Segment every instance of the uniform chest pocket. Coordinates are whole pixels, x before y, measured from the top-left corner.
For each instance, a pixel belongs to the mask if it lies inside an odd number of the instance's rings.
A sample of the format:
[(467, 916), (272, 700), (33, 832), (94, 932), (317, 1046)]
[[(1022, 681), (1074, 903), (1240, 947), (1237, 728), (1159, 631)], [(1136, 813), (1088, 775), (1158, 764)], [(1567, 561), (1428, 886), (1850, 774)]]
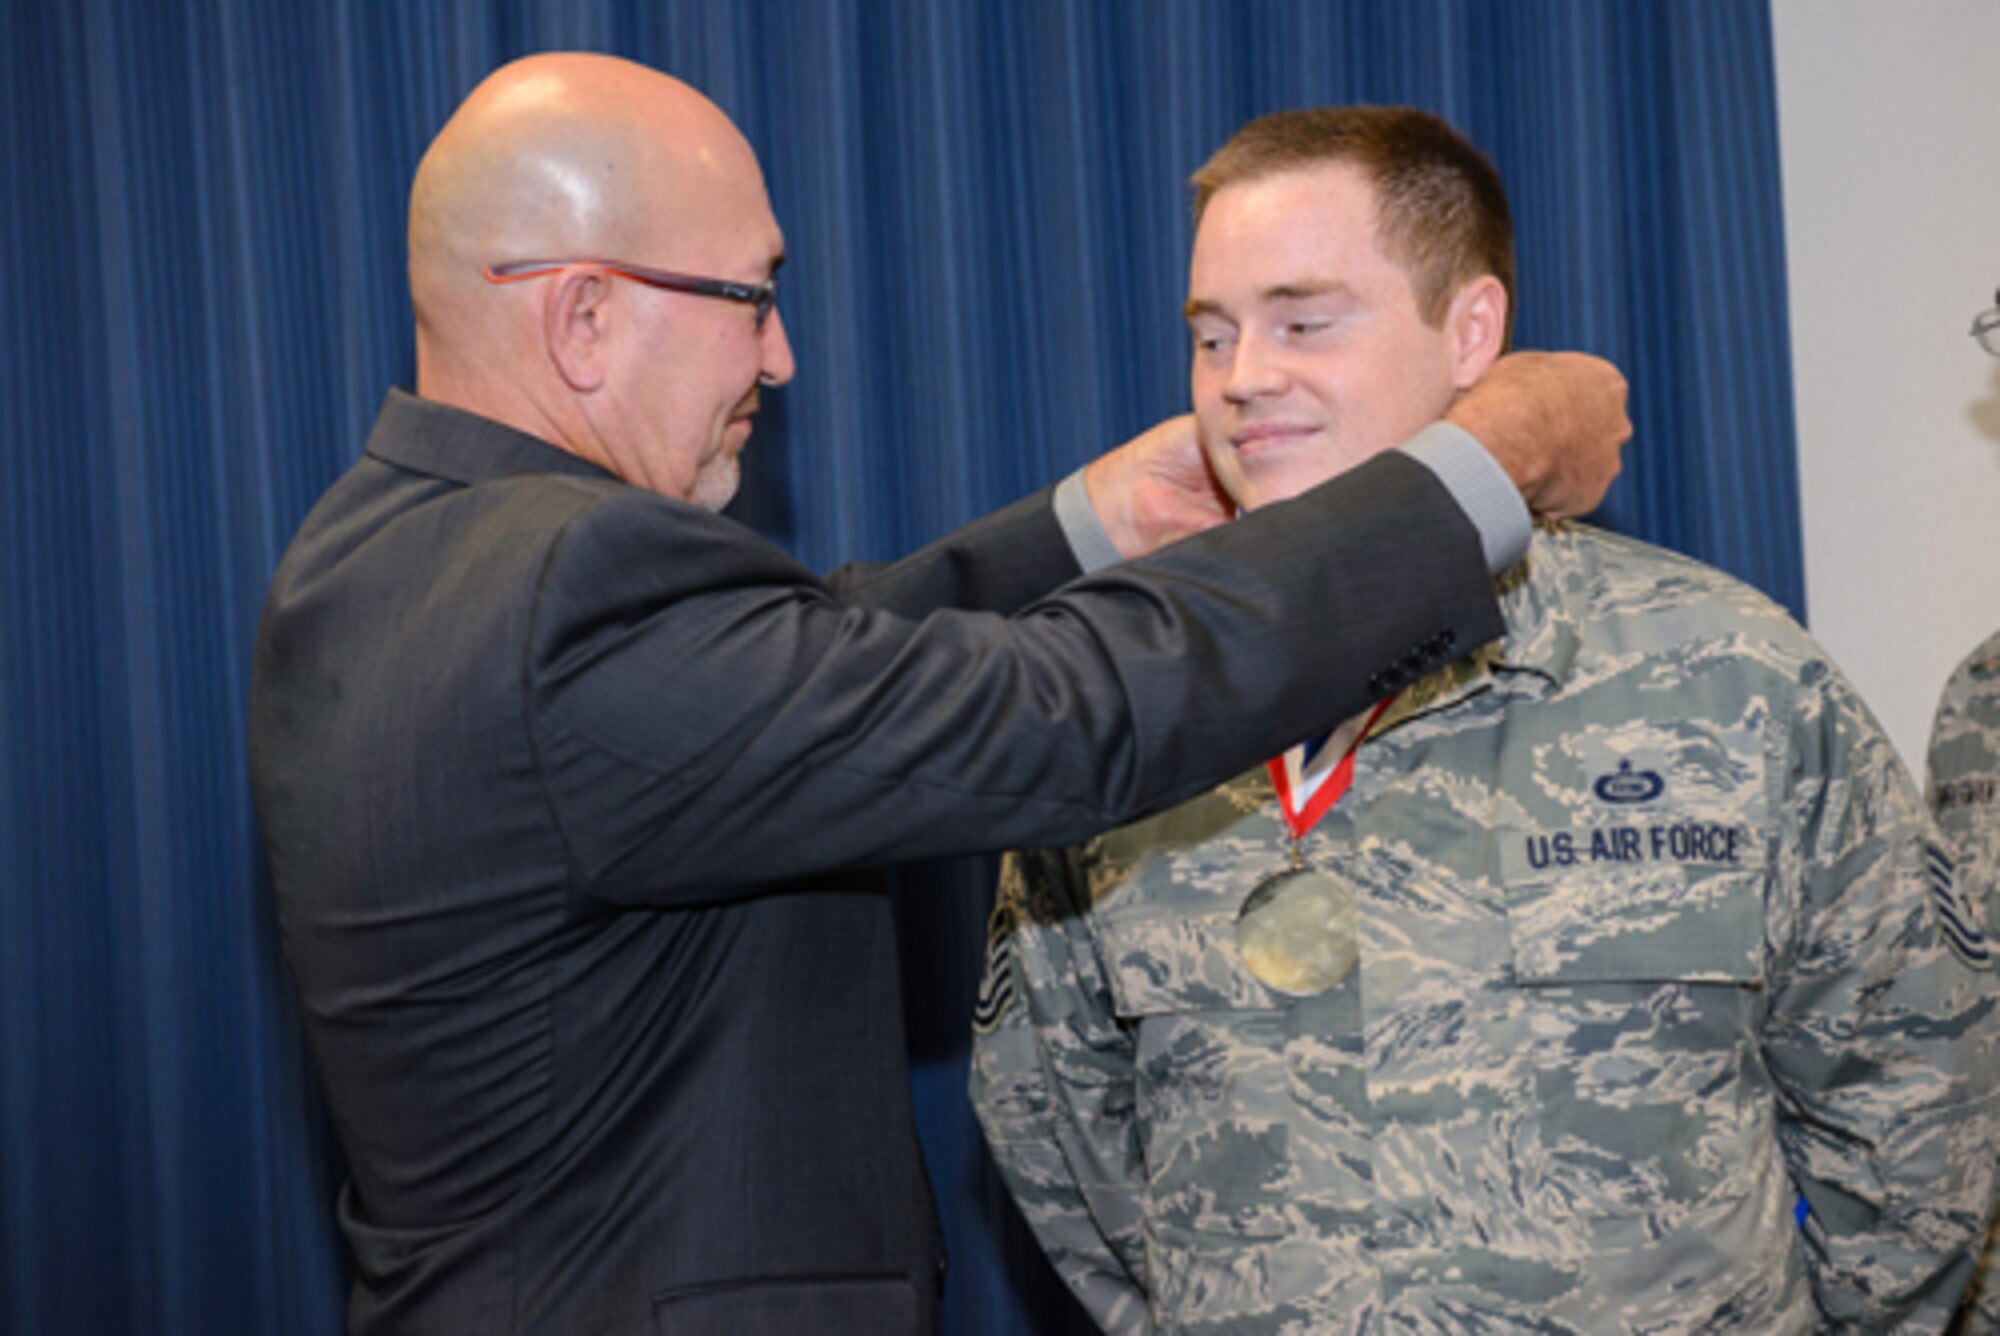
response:
[(1135, 1129), (1146, 1169), (1148, 1250), (1162, 1294), (1240, 1293), (1248, 1260), (1301, 1234), (1300, 1197), (1321, 1209), (1364, 1214), (1369, 1203), (1365, 1185), (1330, 1148), (1341, 1128), (1352, 1142), (1362, 1104), (1358, 996), (1352, 978), (1320, 995), (1298, 999), (1274, 992), (1250, 973), (1237, 942), (1239, 908), (1273, 862), (1265, 850), (1241, 869), (1211, 881), (1179, 880), (1176, 895), (1115, 895), (1098, 901), (1092, 925), (1117, 1021), (1130, 1038)]
[(1770, 798), (1765, 752), (1758, 728), (1712, 722), (1742, 715), (1728, 703), (1696, 702), (1678, 720), (1623, 720), (1599, 726), (1553, 728), (1510, 753), (1509, 810), (1495, 823), (1493, 873), (1503, 900), (1512, 998), (1532, 1093), (1535, 1197), (1549, 1219), (1568, 1222), (1598, 1255), (1726, 1235), (1725, 1221), (1781, 1209), (1783, 1174), (1775, 1159), (1774, 1094), (1757, 1039), (1764, 1001)]
[(1246, 968), (1237, 943), (1237, 919), (1246, 900), (1262, 881), (1285, 866), (1283, 831), (1253, 776), (1146, 821), (1108, 833), (1092, 844), (1092, 929), (1116, 1012), (1123, 1020), (1182, 1013), (1268, 1011), (1284, 1002)]
[(1698, 708), (1689, 719), (1670, 724), (1644, 721), (1563, 731), (1514, 747), (1504, 768), (1513, 771), (1504, 787), (1517, 802), (1495, 826), (1495, 876), (1504, 891), (1515, 983), (1528, 986), (1672, 982), (1752, 985), (1762, 983), (1769, 799), (1761, 733), (1754, 727), (1701, 722)]
[(1215, 1134), (1215, 1118), (1257, 1122), (1272, 1142), (1264, 1151), (1275, 1155), (1283, 1144), (1283, 1124), (1302, 1108), (1312, 1117), (1331, 1117), (1330, 1105), (1359, 1106), (1363, 1063), (1359, 968), (1314, 994), (1289, 995), (1265, 985), (1246, 962), (1237, 927), (1243, 903), (1264, 879), (1273, 862), (1266, 847), (1213, 879), (1191, 879), (1179, 868), (1174, 892), (1140, 885), (1149, 870), (1141, 870), (1133, 884), (1097, 900), (1091, 921), (1115, 1020), (1129, 1035), (1142, 1121), (1154, 1143)]
[(1550, 1216), (1625, 1222), (1637, 1238), (1657, 1239), (1727, 1217), (1754, 1187), (1775, 1180), (1772, 1089), (1759, 1057), (1756, 1033), (1762, 1006), (1765, 872), (1762, 868), (1635, 863), (1616, 868), (1571, 868), (1558, 875), (1506, 882), (1509, 946), (1542, 1156), (1538, 1167), (1542, 1198)]

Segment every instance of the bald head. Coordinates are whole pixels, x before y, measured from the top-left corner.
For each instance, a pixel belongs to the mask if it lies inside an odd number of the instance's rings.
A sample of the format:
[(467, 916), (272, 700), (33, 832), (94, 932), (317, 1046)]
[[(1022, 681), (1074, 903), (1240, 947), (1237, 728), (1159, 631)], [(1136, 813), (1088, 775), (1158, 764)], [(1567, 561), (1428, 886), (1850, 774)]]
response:
[(409, 228), (410, 281), (420, 325), (446, 316), (452, 294), (481, 284), (481, 266), (522, 260), (579, 257), (652, 258), (660, 237), (695, 233), (748, 194), (761, 199), (764, 185), (752, 150), (723, 112), (690, 85), (643, 66), (602, 55), (563, 53), (531, 56), (499, 69), (472, 92), (436, 137), (419, 166), (412, 189)]
[[(477, 86), (438, 134), (418, 168), (409, 205), (409, 267), (417, 333), (418, 393), (530, 432), (663, 494), (719, 505), (734, 485), (734, 463), (757, 407), (757, 387), (789, 380), (793, 368), (782, 324), (745, 306), (630, 281), (631, 265), (755, 286), (773, 278), (783, 247), (754, 152), (724, 112), (686, 83), (631, 62), (595, 54), (535, 55), (503, 67)], [(516, 282), (489, 283), (486, 269), (537, 261), (555, 263)]]

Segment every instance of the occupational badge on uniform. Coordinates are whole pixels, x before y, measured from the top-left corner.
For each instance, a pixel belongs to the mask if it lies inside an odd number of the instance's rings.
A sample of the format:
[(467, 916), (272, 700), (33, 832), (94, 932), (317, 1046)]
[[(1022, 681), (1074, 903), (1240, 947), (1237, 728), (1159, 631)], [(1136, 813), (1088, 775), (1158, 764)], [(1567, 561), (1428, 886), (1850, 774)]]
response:
[(1646, 803), (1662, 795), (1665, 788), (1665, 780), (1659, 771), (1651, 768), (1635, 769), (1630, 757), (1619, 760), (1616, 770), (1597, 777), (1592, 786), (1592, 792), (1602, 802), (1621, 805)]
[(1992, 948), (1982, 929), (1980, 908), (1973, 905), (1956, 876), (1955, 863), (1947, 852), (1936, 843), (1927, 841), (1925, 847), (1925, 874), (1931, 894), (1931, 905), (1938, 919), (1942, 935), (1952, 951), (1963, 963), (1974, 969), (1989, 970), (1993, 964)]

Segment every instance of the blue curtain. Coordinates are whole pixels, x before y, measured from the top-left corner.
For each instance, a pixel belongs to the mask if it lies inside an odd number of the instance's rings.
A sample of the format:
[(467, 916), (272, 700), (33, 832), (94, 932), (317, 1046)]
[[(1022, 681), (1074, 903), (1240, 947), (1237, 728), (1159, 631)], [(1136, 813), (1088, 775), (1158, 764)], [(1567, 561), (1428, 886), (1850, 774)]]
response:
[[(790, 246), (784, 306), (802, 370), (761, 424), (739, 513), (815, 564), (891, 555), (1049, 480), (1185, 402), (1185, 336), (1177, 316), (1190, 237), (1183, 178), (1246, 117), (1283, 107), (1345, 101), (1415, 102), (1445, 113), (1491, 152), (1511, 185), (1521, 234), (1521, 341), (1609, 354), (1631, 374), (1638, 438), (1602, 521), (1711, 560), (1802, 607), (1769, 21), (1764, 0), (1200, 0), (768, 0), (490, 0), (486, 3), (13, 0), (0, 16), (0, 315), (6, 629), (0, 652), (0, 858), (0, 1329), (20, 1333), (335, 1333), (345, 1266), (330, 1215), (339, 1166), (289, 1007), (241, 758), (245, 675), (264, 582), (307, 505), (355, 455), (385, 385), (410, 382), (412, 356), (401, 264), (403, 195), (420, 150), (459, 98), (497, 62), (539, 48), (611, 50), (676, 72), (712, 93), (759, 148)], [(962, 1098), (968, 1012), (990, 880), (982, 864), (912, 870), (903, 902), (915, 1094), (954, 1258), (947, 1318), (958, 1333), (1082, 1329), (995, 1185)]]

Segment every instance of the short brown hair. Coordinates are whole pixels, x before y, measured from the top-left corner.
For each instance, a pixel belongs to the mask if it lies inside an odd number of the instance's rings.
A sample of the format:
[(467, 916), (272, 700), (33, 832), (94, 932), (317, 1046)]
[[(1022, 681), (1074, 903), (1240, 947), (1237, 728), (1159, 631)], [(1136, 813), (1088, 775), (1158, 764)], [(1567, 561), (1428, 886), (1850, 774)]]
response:
[(1500, 281), (1508, 300), (1507, 341), (1510, 345), (1515, 305), (1515, 273), (1511, 219), (1503, 184), (1493, 164), (1447, 122), (1427, 111), (1411, 107), (1343, 106), (1273, 113), (1247, 123), (1190, 178), (1197, 227), (1210, 199), (1225, 186), (1329, 162), (1352, 163), (1365, 173), (1375, 188), (1377, 237), (1384, 252), (1409, 273), (1421, 315), (1432, 326), (1441, 328), (1454, 295), (1465, 283), (1489, 273)]

